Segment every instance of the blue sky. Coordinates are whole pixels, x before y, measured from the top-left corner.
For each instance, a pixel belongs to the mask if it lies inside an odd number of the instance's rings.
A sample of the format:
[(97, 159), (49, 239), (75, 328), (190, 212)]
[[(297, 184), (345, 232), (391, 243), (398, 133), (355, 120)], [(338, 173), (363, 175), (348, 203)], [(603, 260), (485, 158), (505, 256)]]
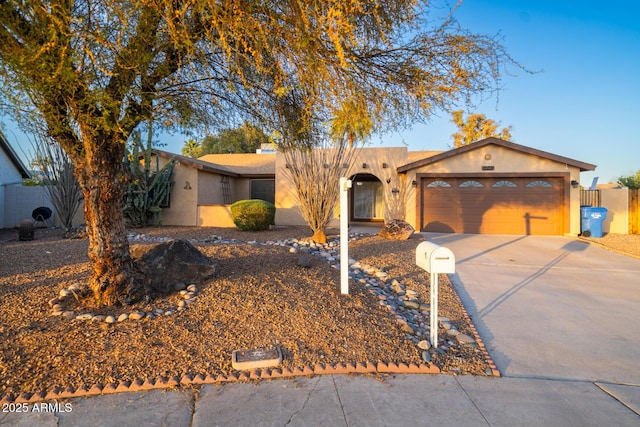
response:
[[(516, 77), (505, 76), (499, 102), (492, 98), (480, 104), (473, 112), (482, 113), (506, 126), (512, 126), (513, 142), (598, 165), (595, 173), (582, 173), (582, 185), (589, 186), (594, 176), (598, 176), (600, 184), (613, 181), (620, 175), (629, 175), (640, 169), (640, 3), (630, 0), (613, 2), (532, 0), (528, 1), (486, 0), (465, 0), (454, 14), (462, 26), (474, 32), (486, 34), (500, 34), (509, 53), (528, 69), (541, 72), (533, 74), (518, 72)], [(425, 124), (417, 125), (409, 131), (372, 139), (371, 146), (395, 146), (406, 144), (410, 150), (445, 150), (451, 147), (455, 127), (446, 113), (440, 113)], [(179, 153), (186, 137), (179, 135), (165, 135), (160, 138), (168, 151)], [(21, 139), (5, 118), (7, 134), (12, 144)]]
[[(529, 70), (540, 71), (534, 74), (519, 73), (516, 77), (505, 76), (497, 105), (495, 98), (485, 101), (474, 110), (512, 128), (513, 142), (598, 165), (596, 171), (582, 174), (581, 183), (587, 187), (596, 175), (601, 183), (615, 181), (619, 175), (629, 175), (640, 169), (640, 3), (630, 0), (613, 2), (575, 1), (551, 1), (465, 0), (455, 14), (462, 26), (479, 33), (494, 34), (499, 32), (509, 53)], [(384, 145), (396, 145), (403, 141), (413, 150), (450, 148), (455, 129), (448, 116), (442, 114), (425, 125), (420, 125), (408, 132), (385, 139)]]

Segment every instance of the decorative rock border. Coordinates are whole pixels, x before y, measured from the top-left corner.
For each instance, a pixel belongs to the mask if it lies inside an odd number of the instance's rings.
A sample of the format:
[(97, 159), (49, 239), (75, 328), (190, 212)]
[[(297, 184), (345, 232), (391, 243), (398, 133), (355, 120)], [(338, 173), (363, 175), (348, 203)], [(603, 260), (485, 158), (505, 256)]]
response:
[[(428, 320), (428, 304), (422, 304), (415, 297), (415, 291), (406, 288), (393, 278), (387, 287), (387, 273), (369, 266), (361, 265), (354, 260), (350, 260), (350, 278), (364, 284), (366, 288), (380, 299), (380, 303), (393, 313), (403, 328), (406, 323), (406, 335), (422, 350), (425, 364), (378, 362), (345, 363), (308, 365), (301, 368), (289, 368), (259, 369), (223, 375), (202, 374), (151, 378), (145, 380), (137, 379), (132, 382), (125, 381), (117, 383), (86, 385), (77, 388), (69, 387), (65, 388), (55, 387), (51, 390), (34, 393), (23, 393), (18, 396), (10, 394), (0, 397), (0, 403), (30, 403), (76, 397), (83, 397), (124, 392), (132, 392), (183, 386), (195, 386), (207, 384), (220, 384), (265, 379), (289, 378), (299, 376), (346, 374), (441, 374), (441, 369), (429, 362), (431, 351), (446, 351), (440, 346), (435, 350), (426, 339), (420, 339), (425, 331), (429, 335), (424, 323), (414, 330), (411, 323), (396, 313), (408, 310), (422, 310)], [(191, 239), (190, 243), (214, 243), (218, 244), (243, 243), (265, 245), (290, 246), (290, 252), (299, 251), (306, 252), (325, 258), (333, 268), (339, 268), (335, 252), (338, 247), (337, 241), (332, 241), (324, 245), (292, 239), (274, 242), (246, 242), (224, 239), (218, 236), (199, 241)], [(458, 295), (454, 291), (454, 296), (462, 308), (464, 318), (471, 330), (473, 337), (457, 333), (459, 345), (477, 345), (489, 366), (486, 373), (497, 377), (501, 375), (488, 352)], [(52, 310), (63, 298), (68, 298), (80, 289), (79, 285), (71, 285), (68, 289), (60, 291), (60, 296), (49, 301)], [(165, 241), (169, 238), (157, 238), (129, 233), (129, 241)], [(96, 315), (88, 316), (90, 312), (70, 318), (81, 320), (107, 320), (108, 315), (103, 319), (96, 319)], [(446, 317), (440, 316), (438, 320), (444, 329), (451, 331), (453, 326)], [(192, 292), (192, 297), (184, 300), (195, 300), (196, 286), (192, 285), (192, 291), (187, 288), (185, 294)], [(366, 233), (350, 234), (350, 241), (367, 235)], [(386, 302), (394, 300), (403, 302), (396, 307)], [(61, 310), (53, 310), (52, 315), (65, 315)], [(358, 271), (367, 273), (359, 277)], [(393, 291), (389, 300), (388, 290)], [(408, 333), (409, 327), (414, 333)], [(131, 320), (131, 313), (126, 317)]]
[(108, 315), (96, 314), (89, 312), (81, 313), (77, 313), (71, 310), (65, 310), (64, 304), (67, 300), (77, 297), (77, 293), (81, 291), (81, 284), (75, 283), (64, 289), (60, 290), (58, 297), (50, 299), (48, 303), (51, 308), (50, 316), (60, 316), (67, 320), (92, 321), (104, 322), (110, 324), (127, 320), (133, 320), (152, 319), (164, 316), (167, 317), (172, 315), (177, 312), (185, 310), (187, 306), (195, 302), (197, 294), (197, 288), (195, 284), (185, 285), (185, 289), (179, 291), (182, 298), (178, 303), (176, 307), (165, 309), (157, 307), (148, 310), (140, 311), (123, 312), (116, 317), (115, 315)]

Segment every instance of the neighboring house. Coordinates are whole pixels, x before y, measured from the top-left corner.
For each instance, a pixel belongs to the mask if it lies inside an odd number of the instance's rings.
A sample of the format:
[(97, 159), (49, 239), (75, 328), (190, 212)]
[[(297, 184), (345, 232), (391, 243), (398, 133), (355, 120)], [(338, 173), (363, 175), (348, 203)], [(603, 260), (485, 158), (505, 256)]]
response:
[(0, 228), (13, 227), (15, 224), (5, 225), (5, 210), (7, 207), (5, 201), (5, 195), (6, 187), (10, 185), (16, 185), (21, 184), (22, 180), (30, 177), (29, 173), (25, 166), (10, 145), (1, 131), (0, 134)]
[[(345, 176), (353, 181), (350, 197), (350, 222), (379, 222), (396, 218), (405, 220), (421, 231), (466, 233), (576, 235), (580, 233), (580, 172), (595, 170), (594, 165), (495, 138), (488, 138), (463, 147), (442, 152), (434, 151), (411, 152), (404, 148), (362, 148), (351, 169), (345, 171)], [(273, 193), (276, 207), (276, 225), (304, 225), (291, 185), (285, 175), (286, 162), (281, 154), (231, 154), (209, 155), (196, 160), (156, 150), (163, 160), (174, 156), (178, 162), (175, 172), (170, 208), (163, 210), (163, 223), (169, 225), (233, 226), (228, 207), (230, 203), (247, 198), (263, 198), (269, 200)]]

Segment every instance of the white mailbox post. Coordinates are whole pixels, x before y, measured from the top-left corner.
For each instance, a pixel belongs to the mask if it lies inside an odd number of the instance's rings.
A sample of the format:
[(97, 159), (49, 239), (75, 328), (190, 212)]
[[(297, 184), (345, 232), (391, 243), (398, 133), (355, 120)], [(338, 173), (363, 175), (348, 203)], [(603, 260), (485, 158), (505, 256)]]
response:
[(348, 255), (348, 192), (352, 185), (352, 181), (342, 176), (339, 180), (340, 192), (340, 264), (341, 286), (341, 294), (349, 294), (348, 281), (348, 274), (349, 270)]
[(450, 249), (438, 245), (434, 243), (425, 241), (419, 244), (416, 249), (416, 265), (430, 273), (430, 337), (432, 346), (438, 348), (438, 339), (437, 335), (438, 325), (438, 274), (442, 273), (444, 274), (455, 273), (455, 257)]

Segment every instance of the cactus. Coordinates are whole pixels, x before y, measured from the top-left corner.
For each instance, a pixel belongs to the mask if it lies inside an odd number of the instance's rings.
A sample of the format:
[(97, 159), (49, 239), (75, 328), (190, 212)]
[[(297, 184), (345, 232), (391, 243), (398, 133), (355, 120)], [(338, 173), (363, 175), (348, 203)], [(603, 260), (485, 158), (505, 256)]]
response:
[(132, 135), (132, 149), (127, 154), (124, 161), (129, 177), (128, 185), (124, 198), (123, 209), (125, 217), (132, 227), (142, 227), (149, 224), (156, 225), (161, 225), (161, 209), (160, 205), (170, 192), (173, 183), (171, 180), (176, 159), (173, 159), (163, 167), (159, 169), (159, 158), (155, 155), (155, 171), (151, 170), (152, 155), (151, 130), (143, 153), (144, 159), (143, 164), (140, 160), (140, 151), (142, 147), (140, 132), (136, 131)]

